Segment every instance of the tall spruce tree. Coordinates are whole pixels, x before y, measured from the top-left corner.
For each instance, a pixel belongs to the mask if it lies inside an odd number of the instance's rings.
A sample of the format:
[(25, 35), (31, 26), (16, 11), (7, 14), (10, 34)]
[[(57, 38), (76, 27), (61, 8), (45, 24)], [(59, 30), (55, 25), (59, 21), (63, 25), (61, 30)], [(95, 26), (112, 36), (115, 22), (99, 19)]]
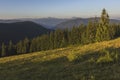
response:
[(49, 39), (50, 45), (49, 49), (54, 49), (54, 32), (51, 32), (49, 36)]
[(23, 46), (22, 44), (23, 48), (23, 53), (25, 53), (29, 52), (29, 39), (27, 38), (25, 38), (23, 42)]
[(96, 36), (96, 41), (98, 42), (106, 40), (109, 40), (110, 39), (109, 28), (108, 30), (109, 24), (109, 16), (105, 9), (103, 9), (100, 20), (99, 25), (97, 29)]
[(2, 43), (2, 50), (1, 55), (2, 57), (6, 56), (6, 47), (4, 43)]
[(23, 41), (19, 41), (16, 45), (16, 50), (17, 54), (22, 53), (23, 53)]
[(92, 43), (94, 40), (94, 34), (95, 28), (92, 21), (89, 21), (86, 29), (86, 43)]
[(8, 50), (8, 55), (13, 55), (14, 53), (13, 48), (13, 44), (11, 40), (9, 41)]

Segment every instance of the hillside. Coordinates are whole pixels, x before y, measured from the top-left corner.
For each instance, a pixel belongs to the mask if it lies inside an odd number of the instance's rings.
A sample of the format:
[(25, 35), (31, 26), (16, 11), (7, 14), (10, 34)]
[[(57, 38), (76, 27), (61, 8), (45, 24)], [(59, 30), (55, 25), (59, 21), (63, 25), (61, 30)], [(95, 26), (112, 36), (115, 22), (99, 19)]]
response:
[(44, 27), (33, 22), (27, 21), (23, 22), (19, 22), (13, 23), (0, 23), (0, 39), (1, 41), (0, 42), (7, 42), (11, 40), (14, 42), (16, 42), (23, 39), (27, 37), (28, 38), (32, 38), (38, 36), (42, 34), (44, 34), (50, 31), (49, 29), (44, 28)]
[(9, 57), (1, 58), (0, 61), (0, 80), (119, 80), (120, 78), (120, 63), (119, 65), (120, 57), (120, 53), (119, 55), (120, 49), (120, 38), (114, 40), (101, 42), (99, 43), (95, 43), (87, 45), (81, 46), (75, 45), (77, 46), (70, 46), (70, 47), (53, 50), (39, 52), (28, 54), (21, 55)]

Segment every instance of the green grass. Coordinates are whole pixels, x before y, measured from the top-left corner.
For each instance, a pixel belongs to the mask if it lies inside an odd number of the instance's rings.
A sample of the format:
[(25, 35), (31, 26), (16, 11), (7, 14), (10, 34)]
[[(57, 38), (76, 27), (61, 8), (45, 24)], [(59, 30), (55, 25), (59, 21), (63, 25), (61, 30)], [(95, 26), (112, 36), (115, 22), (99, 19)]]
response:
[(120, 58), (120, 38), (114, 40), (91, 44), (83, 46), (71, 46), (66, 48), (62, 48), (54, 50), (45, 51), (32, 53), (30, 54), (26, 54), (8, 57), (1, 58), (0, 61), (0, 80), (120, 80), (120, 62), (119, 64)]

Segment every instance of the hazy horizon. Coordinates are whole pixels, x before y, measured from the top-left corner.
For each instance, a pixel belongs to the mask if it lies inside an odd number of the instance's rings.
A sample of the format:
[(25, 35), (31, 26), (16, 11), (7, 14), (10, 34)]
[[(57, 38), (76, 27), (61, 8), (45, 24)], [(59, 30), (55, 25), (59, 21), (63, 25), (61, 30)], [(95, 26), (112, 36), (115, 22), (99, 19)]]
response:
[(1, 0), (0, 3), (0, 19), (11, 19), (28, 18), (46, 18), (50, 17), (57, 18), (68, 18), (77, 17), (84, 18), (95, 17), (95, 16), (99, 17), (101, 13), (101, 11), (104, 7), (106, 9), (110, 16), (110, 18), (115, 18), (115, 19), (120, 17), (119, 14), (120, 14), (120, 10), (117, 10), (118, 7), (120, 7), (119, 2), (120, 4), (120, 1), (106, 0), (107, 1), (103, 0), (91, 0), (93, 1), (87, 0), (79, 0), (75, 1), (71, 0), (11, 0), (13, 1), (7, 0)]

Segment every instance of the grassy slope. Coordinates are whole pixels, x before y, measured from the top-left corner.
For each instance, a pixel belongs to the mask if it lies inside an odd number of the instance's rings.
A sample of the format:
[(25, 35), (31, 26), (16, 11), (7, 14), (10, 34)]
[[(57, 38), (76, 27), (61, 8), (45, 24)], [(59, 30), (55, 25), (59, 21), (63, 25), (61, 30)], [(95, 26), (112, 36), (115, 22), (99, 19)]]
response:
[[(99, 58), (101, 53), (98, 51), (102, 51), (104, 49), (112, 50), (109, 52), (116, 50), (117, 50), (119, 54), (120, 50), (120, 38), (114, 40), (91, 44), (83, 46), (72, 46), (70, 47), (53, 50), (38, 52), (30, 54), (25, 54), (16, 56), (1, 58), (0, 61), (0, 80), (119, 80), (120, 78), (120, 69), (119, 58), (116, 59), (118, 60), (112, 60), (110, 63), (109, 60), (104, 63), (97, 63), (97, 58)], [(79, 58), (72, 57), (75, 55), (79, 56)], [(75, 54), (71, 56), (71, 54)], [(116, 56), (119, 57), (119, 55)]]

